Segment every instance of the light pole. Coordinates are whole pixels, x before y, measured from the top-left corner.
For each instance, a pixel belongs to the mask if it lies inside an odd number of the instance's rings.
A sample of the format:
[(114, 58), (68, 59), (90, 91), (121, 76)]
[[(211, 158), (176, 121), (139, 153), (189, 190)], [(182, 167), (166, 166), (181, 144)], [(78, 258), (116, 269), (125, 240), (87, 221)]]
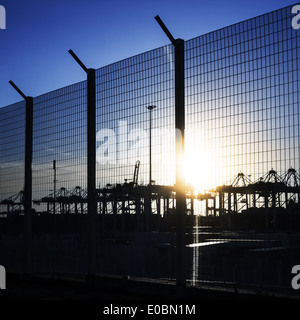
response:
[(150, 125), (149, 123), (150, 133), (149, 150), (149, 184), (151, 187), (152, 183), (152, 110), (156, 108), (156, 106), (152, 105), (150, 106), (147, 107), (147, 108), (150, 112), (150, 118), (149, 116)]

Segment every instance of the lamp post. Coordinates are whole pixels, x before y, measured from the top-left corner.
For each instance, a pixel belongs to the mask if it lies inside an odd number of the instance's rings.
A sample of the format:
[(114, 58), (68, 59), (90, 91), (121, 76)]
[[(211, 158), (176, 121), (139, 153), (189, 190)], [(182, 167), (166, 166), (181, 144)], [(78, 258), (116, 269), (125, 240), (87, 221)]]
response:
[(152, 110), (156, 108), (156, 106), (152, 105), (150, 106), (149, 106), (146, 108), (150, 111), (150, 115), (149, 120), (150, 121), (149, 126), (150, 135), (149, 148), (149, 185), (152, 185)]

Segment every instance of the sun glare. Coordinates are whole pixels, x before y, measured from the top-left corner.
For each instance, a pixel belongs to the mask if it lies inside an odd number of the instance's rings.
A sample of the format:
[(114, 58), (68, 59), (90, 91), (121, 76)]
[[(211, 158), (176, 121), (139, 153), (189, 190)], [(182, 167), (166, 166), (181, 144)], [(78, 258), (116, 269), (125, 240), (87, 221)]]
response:
[(216, 146), (209, 146), (202, 136), (200, 139), (198, 135), (198, 139), (192, 138), (186, 140), (185, 155), (185, 169), (186, 184), (188, 184), (195, 188), (195, 193), (204, 193), (216, 187), (220, 176), (219, 173), (219, 159)]

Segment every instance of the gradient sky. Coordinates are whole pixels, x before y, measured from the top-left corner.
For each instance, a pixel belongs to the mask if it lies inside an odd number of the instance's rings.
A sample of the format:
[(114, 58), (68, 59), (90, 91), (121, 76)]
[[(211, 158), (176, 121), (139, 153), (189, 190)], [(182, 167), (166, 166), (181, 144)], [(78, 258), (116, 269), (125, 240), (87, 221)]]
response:
[(158, 14), (167, 26), (175, 38), (182, 38), (187, 40), (217, 29), (296, 3), (296, 0), (254, 0), (250, 1), (232, 0), (223, 1), (219, 0), (208, 1), (198, 0), (87, 0), (0, 0), (0, 4), (6, 8), (7, 30), (0, 30), (0, 107), (23, 100), (7, 82), (12, 79), (26, 95), (37, 96), (56, 89), (81, 81), (86, 79), (85, 74), (69, 54), (67, 50), (72, 49), (89, 68), (98, 68), (146, 51), (168, 44), (169, 41), (153, 17)]

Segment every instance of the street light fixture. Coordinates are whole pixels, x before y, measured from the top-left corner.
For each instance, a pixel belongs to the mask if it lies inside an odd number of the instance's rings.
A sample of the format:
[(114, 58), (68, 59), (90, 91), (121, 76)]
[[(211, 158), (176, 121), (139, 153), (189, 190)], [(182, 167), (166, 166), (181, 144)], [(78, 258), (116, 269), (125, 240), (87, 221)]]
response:
[(152, 105), (148, 106), (147, 107), (147, 108), (150, 112), (150, 119), (149, 117), (150, 125), (149, 123), (150, 133), (149, 150), (149, 185), (152, 185), (152, 110), (156, 108), (156, 106)]

